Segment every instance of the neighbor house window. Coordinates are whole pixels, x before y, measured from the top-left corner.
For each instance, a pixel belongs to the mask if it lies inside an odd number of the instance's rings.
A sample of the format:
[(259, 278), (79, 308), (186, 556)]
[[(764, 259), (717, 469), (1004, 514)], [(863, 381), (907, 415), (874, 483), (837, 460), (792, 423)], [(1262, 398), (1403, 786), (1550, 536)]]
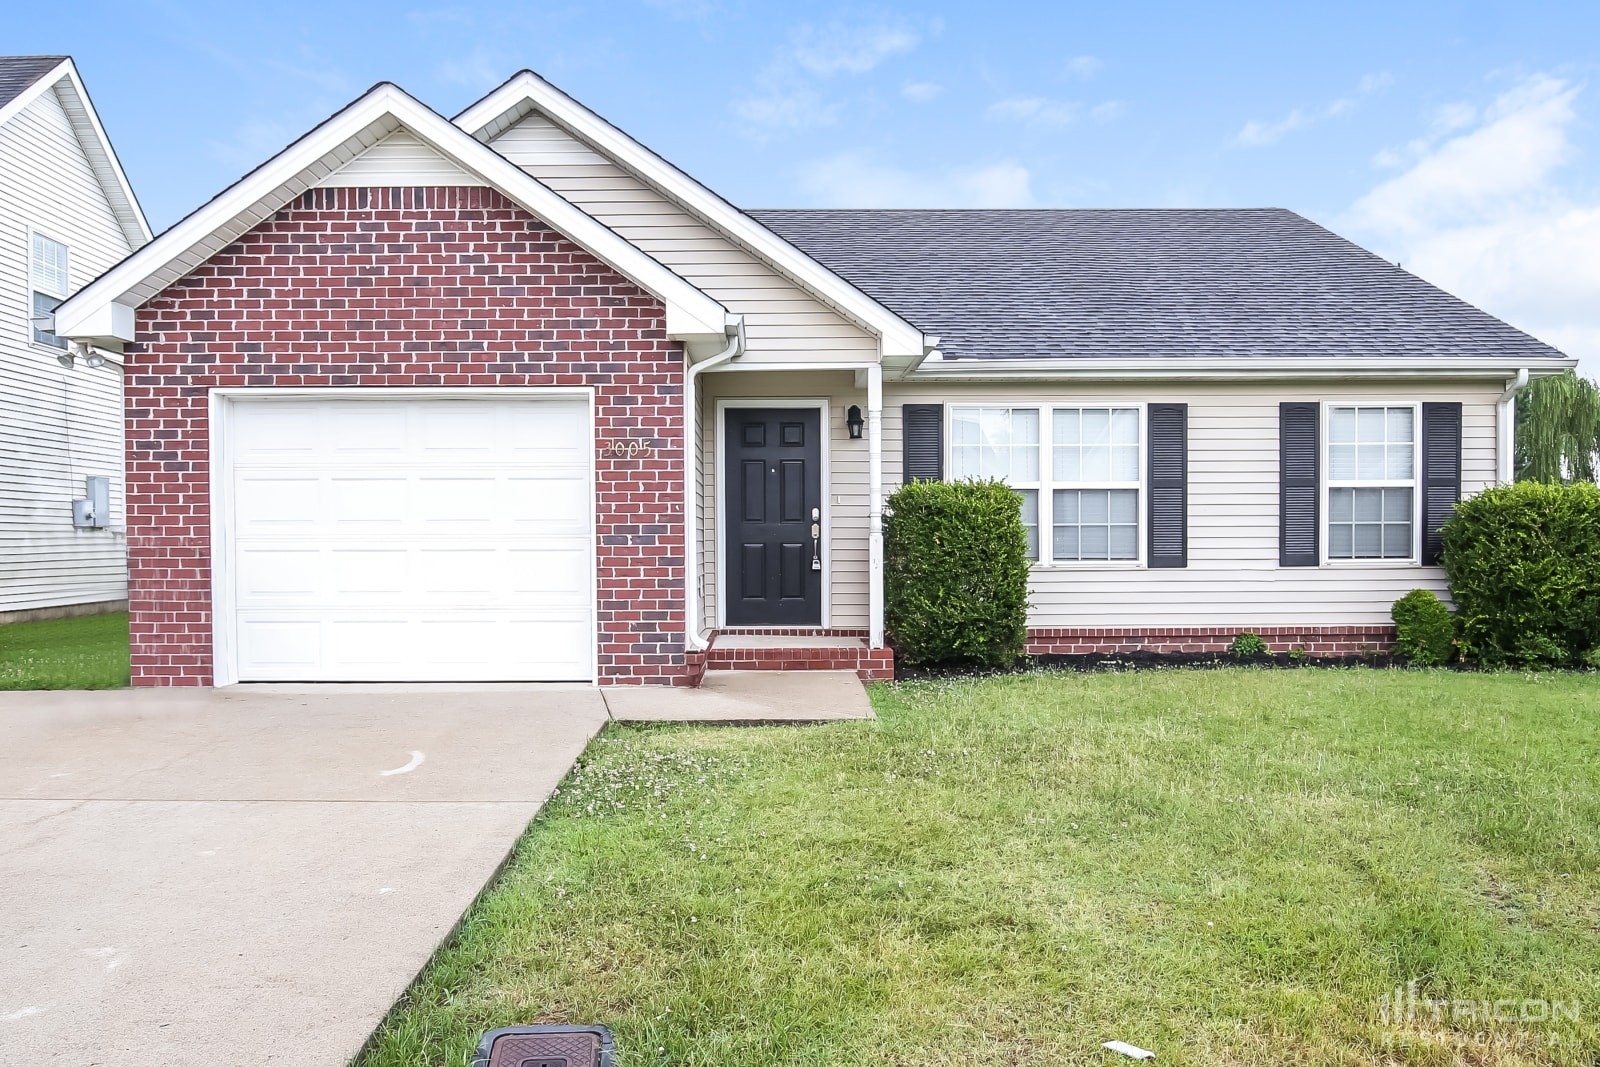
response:
[(1059, 561), (1090, 560), (1134, 560), (1138, 559), (1141, 474), (1141, 410), (1133, 407), (1054, 408), (1051, 415), (1053, 448), (1050, 481), (1052, 488), (1052, 559)]
[[(30, 314), (35, 318), (52, 314), (69, 293), (68, 246), (38, 233), (32, 233), (30, 280), (32, 293)], [(35, 322), (32, 326), (32, 337), (35, 342), (63, 349), (67, 348), (67, 341)]]
[(1327, 554), (1329, 559), (1411, 559), (1415, 557), (1416, 454), (1417, 412), (1413, 405), (1328, 407), (1327, 517)]
[(975, 479), (1000, 479), (1017, 491), (1022, 500), (1022, 517), (1027, 530), (1029, 559), (1039, 560), (1039, 506), (1041, 463), (1040, 450), (1040, 411), (1034, 408), (980, 406), (952, 408), (951, 459), (951, 477), (956, 480)]

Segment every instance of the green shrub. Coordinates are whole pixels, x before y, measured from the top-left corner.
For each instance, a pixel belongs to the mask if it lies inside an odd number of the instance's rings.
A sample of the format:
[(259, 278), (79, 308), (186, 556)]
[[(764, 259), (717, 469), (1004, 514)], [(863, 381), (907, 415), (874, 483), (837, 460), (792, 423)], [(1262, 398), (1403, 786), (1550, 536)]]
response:
[(1266, 641), (1256, 633), (1246, 631), (1237, 635), (1230, 644), (1228, 651), (1237, 658), (1256, 656), (1268, 653), (1270, 649)]
[(1396, 625), (1396, 649), (1412, 663), (1421, 666), (1439, 666), (1449, 661), (1454, 648), (1454, 621), (1447, 606), (1430, 590), (1414, 589), (1396, 601), (1392, 608), (1391, 616)]
[(1010, 666), (1022, 656), (1026, 641), (1027, 582), (1029, 563), (1019, 495), (1001, 482), (915, 482), (904, 486), (889, 498), (884, 525), (885, 626), (898, 659), (907, 664)]
[(1492, 489), (1460, 503), (1443, 530), (1443, 565), (1450, 580), (1463, 653), (1488, 665), (1577, 666), (1584, 653), (1600, 644), (1600, 488), (1593, 484), (1550, 485), (1530, 482)]
[(1583, 664), (1590, 669), (1600, 670), (1600, 647), (1597, 647), (1585, 653), (1583, 657)]

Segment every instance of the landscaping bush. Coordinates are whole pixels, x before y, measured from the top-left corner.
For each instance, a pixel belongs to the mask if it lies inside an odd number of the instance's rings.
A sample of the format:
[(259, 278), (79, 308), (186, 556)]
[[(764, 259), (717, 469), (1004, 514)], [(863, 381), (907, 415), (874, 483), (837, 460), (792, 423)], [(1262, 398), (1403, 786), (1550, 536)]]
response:
[(1586, 652), (1600, 645), (1600, 488), (1593, 484), (1552, 485), (1529, 482), (1493, 489), (1458, 504), (1455, 515), (1443, 528), (1443, 560), (1457, 612), (1462, 653), (1488, 665), (1577, 666)]
[(1270, 647), (1264, 639), (1253, 632), (1245, 631), (1237, 635), (1230, 644), (1228, 648), (1229, 653), (1238, 658), (1254, 657), (1270, 653)]
[(1421, 666), (1439, 666), (1449, 661), (1454, 647), (1454, 621), (1447, 606), (1430, 590), (1414, 589), (1395, 602), (1390, 613), (1396, 626), (1396, 650), (1414, 664)]
[(1026, 536), (1016, 492), (997, 481), (912, 482), (891, 495), (885, 514), (885, 626), (898, 660), (907, 665), (947, 664), (1004, 667), (1015, 664), (1025, 649), (1028, 566)]

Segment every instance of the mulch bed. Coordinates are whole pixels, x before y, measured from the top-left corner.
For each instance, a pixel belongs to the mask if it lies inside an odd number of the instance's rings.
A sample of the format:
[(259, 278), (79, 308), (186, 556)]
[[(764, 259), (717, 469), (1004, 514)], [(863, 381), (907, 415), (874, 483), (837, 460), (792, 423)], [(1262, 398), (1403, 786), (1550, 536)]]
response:
[[(1043, 671), (1096, 672), (1175, 669), (1218, 669), (1244, 666), (1277, 669), (1306, 668), (1371, 668), (1400, 669), (1410, 666), (1405, 658), (1387, 653), (1321, 657), (1306, 655), (1296, 656), (1286, 652), (1239, 656), (1227, 652), (1173, 653), (1136, 651), (1132, 652), (1075, 654), (1049, 654), (1026, 657), (1012, 668), (1000, 669), (969, 666), (910, 667), (896, 664), (895, 681), (995, 676)], [(1474, 664), (1455, 662), (1443, 669), (1468, 672), (1478, 670)]]

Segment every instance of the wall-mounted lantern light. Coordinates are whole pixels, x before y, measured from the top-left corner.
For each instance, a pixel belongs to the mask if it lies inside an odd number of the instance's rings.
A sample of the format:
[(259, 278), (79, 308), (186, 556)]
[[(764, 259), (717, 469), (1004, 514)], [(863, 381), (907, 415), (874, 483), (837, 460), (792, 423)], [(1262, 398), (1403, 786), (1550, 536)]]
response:
[(855, 440), (862, 438), (863, 422), (860, 406), (853, 405), (848, 408), (846, 422), (849, 438)]

